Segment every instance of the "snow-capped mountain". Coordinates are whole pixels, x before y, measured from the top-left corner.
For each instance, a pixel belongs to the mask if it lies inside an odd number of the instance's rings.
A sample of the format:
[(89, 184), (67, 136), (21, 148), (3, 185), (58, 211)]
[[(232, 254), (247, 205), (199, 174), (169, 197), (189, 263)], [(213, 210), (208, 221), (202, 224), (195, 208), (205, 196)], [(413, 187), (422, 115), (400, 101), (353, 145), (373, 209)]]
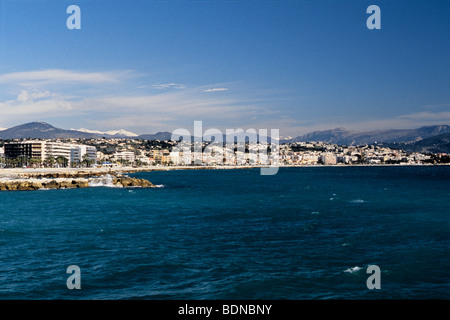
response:
[(124, 130), (125, 129), (116, 130), (102, 131), (94, 130), (90, 130), (85, 128), (82, 128), (78, 129), (70, 129), (73, 130), (79, 131), (87, 133), (93, 133), (101, 135), (119, 136), (122, 137), (136, 137), (139, 135), (132, 132)]

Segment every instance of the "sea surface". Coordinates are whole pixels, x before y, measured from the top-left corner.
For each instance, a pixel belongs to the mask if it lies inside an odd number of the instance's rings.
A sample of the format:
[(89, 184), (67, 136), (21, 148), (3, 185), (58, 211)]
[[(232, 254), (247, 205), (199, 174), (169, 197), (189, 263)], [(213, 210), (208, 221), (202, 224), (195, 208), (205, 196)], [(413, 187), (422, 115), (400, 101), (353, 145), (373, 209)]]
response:
[[(450, 166), (408, 166), (320, 167), (282, 168), (274, 176), (261, 176), (259, 169), (209, 170), (183, 170), (135, 173), (131, 176), (148, 179), (161, 187), (149, 189), (100, 186), (84, 189), (0, 192), (0, 299), (308, 299), (450, 299)], [(372, 275), (366, 272), (369, 265), (377, 265), (380, 269), (380, 289), (367, 289), (367, 279)], [(81, 289), (68, 290), (67, 279), (72, 275), (66, 271), (70, 265), (79, 266)]]

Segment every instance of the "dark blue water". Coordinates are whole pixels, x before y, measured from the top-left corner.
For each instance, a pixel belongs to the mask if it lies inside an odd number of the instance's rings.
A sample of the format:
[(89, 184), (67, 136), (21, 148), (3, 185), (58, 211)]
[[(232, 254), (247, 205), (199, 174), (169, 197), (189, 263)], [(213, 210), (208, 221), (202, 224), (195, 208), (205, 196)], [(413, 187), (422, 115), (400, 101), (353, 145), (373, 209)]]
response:
[[(340, 167), (282, 168), (275, 176), (261, 176), (258, 169), (220, 170), (186, 170), (134, 174), (166, 187), (154, 189), (125, 189), (102, 187), (84, 189), (0, 192), (0, 299), (337, 299), (449, 299), (450, 292), (450, 167)], [(66, 268), (75, 264), (81, 268), (81, 290), (68, 290)], [(366, 285), (368, 265), (374, 264), (381, 268), (381, 289), (369, 290)]]

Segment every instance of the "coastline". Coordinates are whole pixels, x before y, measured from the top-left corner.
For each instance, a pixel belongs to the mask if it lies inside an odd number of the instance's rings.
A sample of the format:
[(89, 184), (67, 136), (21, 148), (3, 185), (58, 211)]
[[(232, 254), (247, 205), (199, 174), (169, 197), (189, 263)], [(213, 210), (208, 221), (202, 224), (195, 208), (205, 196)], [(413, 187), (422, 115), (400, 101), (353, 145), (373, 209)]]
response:
[(62, 189), (85, 188), (99, 186), (117, 187), (121, 188), (126, 187), (133, 187), (152, 188), (157, 187), (148, 180), (130, 177), (125, 174), (130, 173), (135, 171), (129, 170), (112, 171), (107, 168), (9, 168), (7, 169), (0, 169), (0, 191), (25, 191), (55, 189)]
[(120, 175), (138, 172), (163, 171), (179, 170), (221, 169), (241, 169), (260, 168), (256, 166), (147, 166), (143, 167), (118, 167), (110, 168), (106, 167), (94, 168), (0, 168), (0, 179), (17, 179), (47, 177), (52, 178), (56, 178), (60, 176), (64, 177), (64, 175), (68, 177), (88, 177), (106, 175), (108, 174), (113, 175)]
[[(247, 169), (259, 169), (269, 166), (255, 165), (244, 165), (240, 166), (157, 166), (135, 167), (110, 167), (88, 168), (7, 168), (0, 169), (0, 191), (15, 191), (13, 190), (25, 191), (49, 189), (63, 189), (84, 188), (100, 186), (117, 187), (121, 188), (126, 187), (132, 187), (153, 188), (158, 186), (147, 180), (128, 176), (127, 174), (139, 172), (165, 171), (182, 170), (224, 170)], [(355, 164), (347, 165), (343, 164), (331, 165), (315, 164), (317, 165), (284, 165), (272, 168), (305, 168), (334, 167), (338, 168), (349, 167), (385, 167), (390, 166), (399, 167), (414, 166), (412, 167), (425, 166), (433, 166), (450, 165), (448, 164)]]
[[(166, 171), (179, 170), (222, 170), (245, 169), (258, 169), (271, 166), (256, 165), (228, 166), (154, 166), (132, 167), (115, 167), (111, 168), (107, 167), (91, 168), (0, 168), (0, 179), (15, 179), (38, 178), (46, 178), (71, 177), (76, 178), (101, 176), (106, 174), (115, 175), (120, 175), (138, 172)], [(428, 166), (449, 166), (450, 164), (343, 164), (331, 165), (318, 164), (314, 165), (287, 165), (273, 166), (280, 168), (304, 168), (335, 167), (339, 168), (346, 167), (383, 167)]]

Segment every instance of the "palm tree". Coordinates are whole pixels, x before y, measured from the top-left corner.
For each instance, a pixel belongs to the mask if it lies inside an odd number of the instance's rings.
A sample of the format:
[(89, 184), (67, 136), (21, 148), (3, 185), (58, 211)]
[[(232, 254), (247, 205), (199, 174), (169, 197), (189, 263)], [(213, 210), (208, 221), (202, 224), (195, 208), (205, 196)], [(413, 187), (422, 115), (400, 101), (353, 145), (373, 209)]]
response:
[(51, 167), (53, 167), (53, 166), (55, 162), (55, 160), (53, 156), (49, 155), (46, 159), (46, 164)]
[(91, 159), (88, 154), (84, 154), (82, 158), (83, 158), (83, 159), (82, 163), (86, 165), (88, 167), (92, 166), (95, 162), (95, 160)]
[(62, 156), (58, 156), (56, 159), (56, 161), (60, 166), (67, 167), (68, 163), (68, 159)]
[(29, 159), (30, 164), (34, 166), (37, 164), (41, 164), (41, 159), (39, 158), (33, 158)]
[(25, 155), (21, 155), (23, 156), (20, 156), (17, 158), (20, 165), (20, 167), (28, 166), (28, 159)]

